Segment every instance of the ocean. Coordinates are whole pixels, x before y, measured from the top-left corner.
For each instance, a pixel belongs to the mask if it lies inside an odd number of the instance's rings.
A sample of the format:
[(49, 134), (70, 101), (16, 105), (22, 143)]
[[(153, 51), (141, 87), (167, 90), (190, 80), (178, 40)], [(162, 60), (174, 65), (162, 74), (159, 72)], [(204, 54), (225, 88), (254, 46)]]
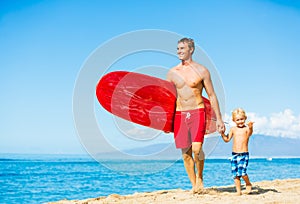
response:
[[(169, 160), (149, 160), (145, 161), (135, 160), (128, 161), (124, 160), (105, 161), (101, 164), (87, 156), (61, 155), (13, 155), (5, 154), (0, 156), (0, 203), (43, 203), (65, 199), (81, 199), (92, 198), (114, 194), (126, 195), (138, 192), (148, 192), (166, 189), (190, 189), (191, 187), (183, 165), (182, 160), (175, 161)], [(300, 178), (300, 158), (250, 158), (248, 169), (248, 174), (251, 182), (267, 180), (296, 178)], [(230, 161), (227, 159), (206, 159), (204, 170), (204, 183), (205, 187), (233, 185), (230, 169)], [(147, 169), (154, 170), (148, 172)]]

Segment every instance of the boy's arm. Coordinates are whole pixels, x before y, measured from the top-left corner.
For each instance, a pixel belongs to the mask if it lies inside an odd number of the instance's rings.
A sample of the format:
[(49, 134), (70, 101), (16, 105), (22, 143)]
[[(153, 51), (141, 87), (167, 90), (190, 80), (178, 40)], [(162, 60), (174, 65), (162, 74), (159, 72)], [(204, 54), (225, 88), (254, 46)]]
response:
[(249, 123), (248, 121), (249, 135), (250, 136), (251, 136), (253, 132), (253, 123), (255, 122), (250, 121)]
[(225, 133), (221, 133), (221, 136), (224, 142), (228, 142), (228, 135), (225, 135)]
[(231, 132), (233, 132), (231, 128), (229, 132), (226, 136), (225, 133), (223, 133), (221, 134), (223, 141), (227, 143), (228, 142), (230, 141), (233, 135), (233, 133)]

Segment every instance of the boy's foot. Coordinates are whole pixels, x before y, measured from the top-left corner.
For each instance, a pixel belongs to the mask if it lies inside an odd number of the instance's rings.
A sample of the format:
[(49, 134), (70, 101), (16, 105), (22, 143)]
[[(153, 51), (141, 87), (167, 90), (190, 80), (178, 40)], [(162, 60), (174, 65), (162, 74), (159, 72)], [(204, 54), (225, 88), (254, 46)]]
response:
[(245, 194), (250, 194), (252, 189), (252, 185), (250, 184), (248, 185), (246, 185), (246, 189)]

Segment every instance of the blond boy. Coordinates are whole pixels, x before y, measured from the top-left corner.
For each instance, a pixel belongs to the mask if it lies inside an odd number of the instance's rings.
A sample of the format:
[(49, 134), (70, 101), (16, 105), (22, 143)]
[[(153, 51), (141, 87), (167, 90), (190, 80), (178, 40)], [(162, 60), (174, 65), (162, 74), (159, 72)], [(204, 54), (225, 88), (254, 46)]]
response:
[(248, 164), (249, 158), (248, 145), (249, 139), (252, 134), (253, 130), (253, 122), (249, 121), (247, 125), (245, 123), (247, 118), (246, 114), (244, 110), (239, 108), (232, 111), (232, 119), (236, 126), (231, 128), (228, 135), (222, 134), (222, 138), (225, 142), (229, 142), (233, 138), (232, 154), (231, 161), (231, 167), (237, 193), (237, 195), (242, 195), (241, 188), (241, 183), (240, 178), (242, 177), (246, 184), (246, 192), (248, 195), (251, 191), (252, 187), (249, 178), (246, 172)]

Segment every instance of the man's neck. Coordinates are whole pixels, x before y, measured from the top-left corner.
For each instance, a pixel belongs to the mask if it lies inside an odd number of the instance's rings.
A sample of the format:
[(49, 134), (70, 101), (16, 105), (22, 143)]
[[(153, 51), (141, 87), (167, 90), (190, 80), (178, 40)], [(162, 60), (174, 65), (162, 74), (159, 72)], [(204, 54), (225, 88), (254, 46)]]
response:
[(182, 60), (181, 62), (182, 66), (187, 66), (191, 64), (192, 64), (193, 61), (192, 58), (190, 58), (186, 60)]

